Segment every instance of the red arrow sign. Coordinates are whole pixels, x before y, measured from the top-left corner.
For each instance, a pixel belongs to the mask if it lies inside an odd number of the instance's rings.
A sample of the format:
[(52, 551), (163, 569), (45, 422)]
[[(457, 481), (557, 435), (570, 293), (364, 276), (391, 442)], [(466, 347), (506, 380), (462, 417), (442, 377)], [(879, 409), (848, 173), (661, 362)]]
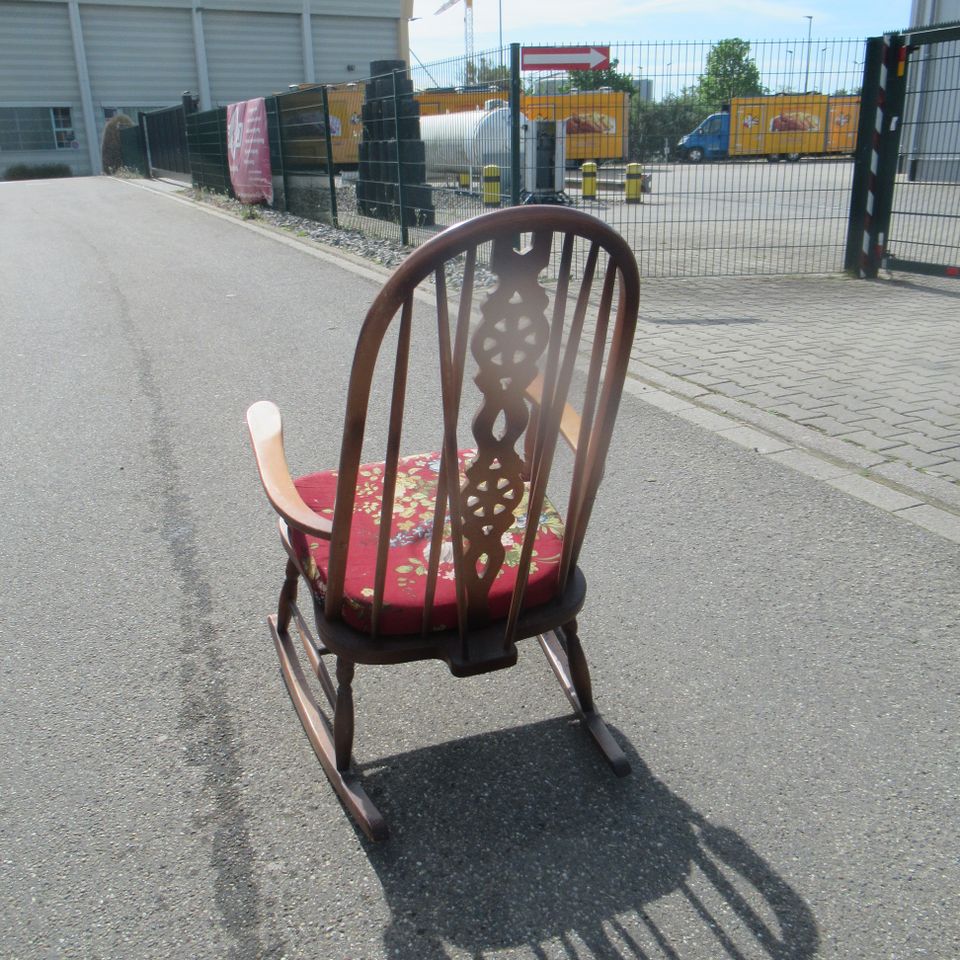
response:
[(567, 71), (584, 70), (599, 70), (608, 69), (610, 65), (610, 46), (570, 47), (522, 47), (521, 52), (521, 69), (526, 71), (549, 70), (563, 70)]

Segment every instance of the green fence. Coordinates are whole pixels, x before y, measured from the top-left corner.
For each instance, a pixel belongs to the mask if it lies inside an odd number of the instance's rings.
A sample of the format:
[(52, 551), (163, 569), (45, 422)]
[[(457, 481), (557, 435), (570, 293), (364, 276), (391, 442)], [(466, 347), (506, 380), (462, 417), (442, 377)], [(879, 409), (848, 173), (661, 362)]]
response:
[(227, 143), (226, 108), (221, 108), (186, 115), (186, 128), (188, 153), (191, 176), (194, 186), (233, 196), (229, 172)]
[(122, 163), (125, 168), (135, 171), (144, 177), (148, 176), (147, 164), (142, 127), (138, 126), (121, 127), (119, 131), (120, 136)]
[[(388, 61), (371, 64), (369, 77), (355, 83), (304, 87), (266, 97), (276, 206), (280, 210), (414, 246), (439, 230), (495, 206), (527, 202), (563, 202), (590, 211), (620, 230), (635, 251), (644, 277), (833, 273), (844, 269), (865, 48), (864, 41), (810, 38), (788, 41), (616, 44), (599, 46), (605, 58), (603, 69), (572, 71), (521, 70), (520, 45), (412, 68)], [(726, 117), (728, 139), (717, 148), (695, 147), (696, 137), (722, 125)], [(191, 140), (200, 137), (199, 119), (191, 128)], [(205, 162), (216, 165), (212, 142)]]

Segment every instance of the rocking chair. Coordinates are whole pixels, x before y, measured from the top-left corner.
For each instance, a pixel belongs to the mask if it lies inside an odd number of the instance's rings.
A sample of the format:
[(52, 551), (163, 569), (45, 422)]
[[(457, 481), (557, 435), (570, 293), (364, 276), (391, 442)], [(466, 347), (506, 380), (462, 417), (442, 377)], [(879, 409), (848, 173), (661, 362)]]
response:
[[(639, 284), (636, 262), (626, 242), (606, 224), (583, 212), (555, 206), (524, 206), (485, 214), (440, 233), (410, 254), (377, 295), (362, 325), (350, 375), (339, 468), (292, 479), (285, 459), (279, 410), (267, 400), (251, 405), (247, 418), (262, 484), (279, 518), (280, 535), (288, 560), (277, 613), (268, 619), (288, 690), (312, 745), (344, 805), (371, 840), (385, 839), (388, 826), (363, 789), (352, 759), (354, 712), (351, 685), (356, 665), (385, 665), (437, 657), (459, 678), (505, 668), (517, 663), (517, 641), (536, 637), (573, 707), (618, 777), (629, 773), (629, 765), (594, 705), (589, 672), (576, 625), (587, 587), (577, 562), (604, 468), (637, 320)], [(412, 331), (429, 281), (433, 281), (430, 336), (439, 358), (436, 452), (400, 456)], [(397, 347), (391, 382), (385, 385), (386, 452), (382, 463), (360, 463), (378, 355), (388, 330)], [(571, 447), (565, 477), (568, 494), (564, 521), (546, 494), (559, 436)], [(461, 403), (468, 361), (478, 395), (469, 449), (460, 446)], [(312, 601), (319, 640), (315, 638), (296, 602), (301, 578)], [(329, 720), (306, 677), (294, 635), (333, 713)], [(448, 296), (446, 268), (453, 263), (463, 272), (454, 316)], [(538, 278), (551, 263), (557, 278), (549, 294)], [(497, 283), (482, 291), (485, 254)], [(572, 270), (575, 254), (582, 278), (575, 294)], [(323, 662), (326, 655), (335, 657), (335, 683)], [(515, 250), (520, 235), (530, 235), (529, 248)], [(568, 402), (574, 384), (580, 414)]]

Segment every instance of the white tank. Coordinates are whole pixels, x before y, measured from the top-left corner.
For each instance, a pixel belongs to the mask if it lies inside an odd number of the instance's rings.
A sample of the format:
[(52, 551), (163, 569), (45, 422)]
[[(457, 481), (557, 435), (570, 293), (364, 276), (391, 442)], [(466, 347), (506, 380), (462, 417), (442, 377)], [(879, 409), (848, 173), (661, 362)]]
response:
[[(420, 117), (421, 137), (425, 144), (427, 176), (451, 172), (470, 171), (479, 176), (486, 164), (496, 164), (504, 170), (510, 170), (510, 107), (499, 106), (489, 110), (477, 110)], [(527, 122), (521, 114), (521, 125)], [(521, 136), (521, 158), (523, 153), (523, 142)]]

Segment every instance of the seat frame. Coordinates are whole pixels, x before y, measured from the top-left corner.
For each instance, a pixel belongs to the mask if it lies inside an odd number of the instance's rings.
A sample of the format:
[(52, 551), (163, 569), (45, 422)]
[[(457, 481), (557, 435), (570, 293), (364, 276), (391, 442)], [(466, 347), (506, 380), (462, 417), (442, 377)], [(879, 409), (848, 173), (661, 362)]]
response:
[[(629, 764), (597, 710), (576, 619), (584, 602), (587, 583), (576, 562), (601, 477), (624, 378), (637, 315), (639, 282), (633, 254), (616, 232), (592, 216), (565, 208), (528, 206), (498, 211), (448, 229), (413, 252), (376, 297), (361, 330), (351, 376), (333, 520), (318, 515), (299, 497), (285, 460), (279, 411), (265, 400), (251, 406), (247, 416), (261, 480), (279, 519), (280, 537), (288, 558), (277, 613), (267, 618), (288, 691), (315, 752), (342, 802), (368, 838), (382, 841), (388, 834), (387, 824), (362, 787), (352, 756), (355, 723), (352, 684), (357, 663), (383, 665), (433, 658), (444, 660), (456, 677), (506, 668), (517, 662), (517, 642), (535, 636), (572, 707), (618, 777), (629, 773)], [(484, 318), (470, 340), (481, 369), (475, 378), (482, 391), (492, 381), (485, 351), (501, 358), (491, 392), (507, 424), (501, 437), (492, 432), (492, 411), (481, 409), (474, 421), (474, 436), (491, 449), (479, 482), (467, 476), (460, 490), (445, 479), (449, 469), (441, 464), (435, 513), (442, 517), (448, 507), (454, 536), (458, 608), (458, 628), (400, 636), (380, 635), (377, 625), (382, 600), (405, 389), (414, 290), (430, 273), (435, 277), (444, 407), (444, 464), (456, 463), (456, 424), (473, 313), (473, 281), (478, 244), (493, 242), (491, 264), (500, 282), (481, 307)], [(363, 632), (345, 623), (340, 615), (357, 473), (373, 369), (384, 333), (397, 314), (401, 316), (385, 466), (372, 630)], [(539, 516), (557, 438), (563, 437), (576, 457), (556, 594), (549, 602), (532, 608), (522, 602), (537, 523), (528, 523), (509, 615), (493, 621), (485, 613), (486, 595), (504, 557), (496, 553), (504, 519), (517, 501), (517, 478), (510, 472), (515, 443), (524, 434), (524, 454), (516, 462), (529, 497), (528, 515)], [(582, 416), (566, 400), (600, 250), (609, 257), (598, 311)], [(291, 531), (331, 540), (329, 576), (323, 601), (310, 586)], [(536, 317), (545, 319), (546, 296), (536, 279), (549, 257), (554, 233), (565, 238), (548, 345)], [(563, 344), (573, 239), (579, 235), (592, 244), (565, 348)], [(443, 263), (465, 252), (467, 266), (454, 335), (451, 339)], [(434, 523), (425, 625), (436, 579), (442, 523)], [(318, 636), (312, 632), (297, 603), (299, 578), (309, 585)], [(512, 250), (519, 232), (532, 234), (532, 248), (521, 255)], [(608, 342), (608, 326), (615, 285), (619, 287), (616, 316)], [(530, 362), (546, 351), (545, 371)], [(329, 655), (337, 661), (332, 675), (323, 661)], [(309, 682), (298, 647), (317, 683)], [(322, 690), (330, 716), (313, 691)], [(505, 373), (519, 371), (514, 382)]]

